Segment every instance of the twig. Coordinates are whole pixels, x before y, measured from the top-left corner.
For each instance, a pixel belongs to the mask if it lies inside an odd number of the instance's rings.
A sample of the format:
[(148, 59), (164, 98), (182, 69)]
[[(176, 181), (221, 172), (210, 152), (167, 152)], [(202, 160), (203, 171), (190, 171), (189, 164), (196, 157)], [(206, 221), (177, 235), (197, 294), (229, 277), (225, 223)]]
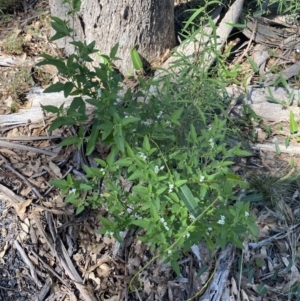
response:
[(25, 252), (17, 240), (15, 240), (14, 243), (15, 246), (22, 258), (26, 265), (29, 267), (31, 275), (36, 285), (40, 288), (43, 286), (39, 280), (38, 279), (36, 271), (33, 265), (29, 259)]
[(5, 167), (11, 171), (16, 175), (23, 181), (25, 182), (27, 186), (31, 188), (31, 189), (38, 198), (42, 198), (41, 194), (39, 192), (26, 178), (12, 167), (5, 157), (0, 154), (0, 158), (2, 158), (3, 159), (5, 163)]
[(30, 151), (36, 153), (38, 153), (53, 157), (57, 155), (57, 153), (55, 152), (53, 152), (32, 147), (20, 144), (17, 144), (9, 142), (4, 141), (0, 141), (0, 147), (12, 149), (17, 149), (21, 150)]
[(32, 141), (45, 140), (49, 140), (60, 139), (63, 137), (59, 136), (34, 136), (30, 137), (26, 136), (21, 136), (17, 137), (0, 137), (0, 140), (4, 140), (19, 141)]
[(48, 293), (51, 287), (52, 282), (51, 278), (47, 278), (45, 283), (43, 287), (36, 298), (35, 298), (31, 301), (43, 301)]

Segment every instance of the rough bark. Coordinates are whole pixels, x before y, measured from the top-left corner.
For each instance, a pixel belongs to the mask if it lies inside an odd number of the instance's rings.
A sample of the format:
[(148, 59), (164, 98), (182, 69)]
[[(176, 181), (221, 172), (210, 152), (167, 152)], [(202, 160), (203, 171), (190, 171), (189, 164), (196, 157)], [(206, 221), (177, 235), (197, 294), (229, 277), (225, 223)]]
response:
[[(150, 62), (161, 55), (168, 49), (173, 48), (175, 44), (174, 21), (174, 0), (103, 0), (82, 0), (81, 10), (74, 22), (75, 38), (81, 40), (85, 39), (88, 43), (94, 40), (96, 41), (96, 47), (102, 54), (108, 54), (113, 46), (119, 42), (119, 49), (117, 55), (122, 59), (116, 62), (117, 66), (124, 75), (132, 70), (132, 63), (130, 57), (130, 50), (135, 46), (146, 61)], [(51, 15), (65, 19), (67, 18), (68, 5), (62, 5), (62, 0), (50, 0)], [(73, 48), (65, 42), (67, 40), (59, 40), (57, 45), (61, 48), (65, 48), (65, 54), (72, 54)], [(93, 58), (97, 63), (99, 59), (96, 54)]]

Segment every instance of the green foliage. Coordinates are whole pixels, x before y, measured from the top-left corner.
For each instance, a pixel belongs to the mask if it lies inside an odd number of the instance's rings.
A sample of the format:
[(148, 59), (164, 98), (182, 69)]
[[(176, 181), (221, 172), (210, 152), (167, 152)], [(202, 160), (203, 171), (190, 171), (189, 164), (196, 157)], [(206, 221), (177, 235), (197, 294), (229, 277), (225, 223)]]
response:
[[(249, 185), (230, 170), (234, 156), (247, 156), (248, 152), (242, 151), (239, 144), (231, 148), (225, 141), (229, 131), (227, 126), (226, 107), (229, 101), (223, 97), (220, 83), (211, 79), (194, 64), (186, 62), (184, 57), (180, 58), (176, 64), (182, 68), (180, 74), (170, 73), (159, 79), (146, 81), (139, 77), (140, 90), (133, 94), (130, 89), (122, 93), (122, 77), (112, 68), (117, 52), (116, 45), (108, 56), (101, 55), (103, 62), (91, 70), (86, 65), (92, 61), (90, 55), (98, 51), (94, 48), (95, 43), (73, 41), (76, 51), (66, 60), (43, 54), (44, 59), (39, 65), (49, 64), (55, 66), (61, 74), (67, 80), (65, 84), (57, 83), (50, 86), (45, 92), (58, 92), (63, 91), (65, 96), (71, 95), (76, 96), (68, 109), (45, 106), (45, 110), (58, 115), (50, 128), (51, 132), (63, 125), (73, 125), (78, 127), (78, 136), (66, 139), (61, 145), (75, 144), (79, 148), (85, 143), (87, 157), (95, 150), (96, 143), (100, 141), (111, 148), (106, 160), (95, 158), (96, 167), (84, 166), (86, 181), (69, 176), (64, 180), (57, 180), (50, 182), (66, 194), (66, 202), (76, 205), (78, 214), (88, 206), (93, 208), (104, 207), (108, 212), (108, 217), (99, 217), (102, 224), (100, 233), (113, 236), (121, 242), (119, 232), (129, 228), (138, 228), (139, 239), (149, 244), (172, 259), (173, 269), (178, 270), (175, 261), (182, 249), (186, 250), (199, 241), (206, 241), (210, 248), (225, 247), (230, 241), (242, 249), (242, 240), (250, 233), (255, 236), (257, 232), (253, 217), (249, 216), (249, 203), (237, 201), (234, 190), (238, 188), (245, 188)], [(53, 18), (52, 26), (56, 32), (54, 37), (71, 37), (72, 30), (61, 19)], [(93, 120), (88, 132), (84, 128), (87, 122), (86, 102), (94, 108), (92, 114)], [(150, 85), (157, 89), (155, 94), (149, 92)], [(137, 102), (138, 96), (148, 100), (143, 102)], [(82, 200), (80, 192), (86, 192), (87, 197)], [(175, 246), (170, 251), (170, 246), (175, 241)]]

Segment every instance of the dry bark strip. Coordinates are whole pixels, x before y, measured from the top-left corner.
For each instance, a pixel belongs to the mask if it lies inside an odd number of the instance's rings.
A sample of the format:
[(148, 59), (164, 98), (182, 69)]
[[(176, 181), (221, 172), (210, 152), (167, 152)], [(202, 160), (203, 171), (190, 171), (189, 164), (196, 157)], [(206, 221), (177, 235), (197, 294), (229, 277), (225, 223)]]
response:
[(235, 247), (231, 244), (226, 247), (224, 251), (221, 252), (217, 263), (217, 267), (215, 273), (211, 282), (208, 288), (204, 294), (200, 297), (199, 301), (217, 301), (221, 300), (222, 294), (225, 287), (227, 283), (228, 276), (235, 256)]

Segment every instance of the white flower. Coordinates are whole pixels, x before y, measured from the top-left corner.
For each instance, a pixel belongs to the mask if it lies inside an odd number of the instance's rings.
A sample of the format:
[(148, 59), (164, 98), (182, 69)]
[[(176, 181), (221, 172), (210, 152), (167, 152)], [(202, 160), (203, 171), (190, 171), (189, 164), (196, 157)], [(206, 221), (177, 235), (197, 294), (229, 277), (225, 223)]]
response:
[(220, 219), (217, 223), (221, 225), (224, 225), (225, 223), (225, 216), (220, 216)]
[(121, 101), (121, 99), (120, 98), (116, 98), (116, 102), (115, 100), (114, 105), (118, 105)]
[(105, 172), (105, 169), (104, 168), (100, 168), (100, 170), (103, 174), (104, 176)]
[(210, 227), (206, 230), (210, 232), (211, 230), (212, 232), (212, 228)]
[(148, 126), (152, 124), (152, 121), (150, 120), (145, 120), (147, 121), (141, 121), (141, 122), (143, 125), (147, 125)]
[(139, 156), (144, 160), (148, 159), (147, 158), (147, 156), (142, 152), (138, 152)]
[(158, 166), (157, 165), (154, 167), (154, 171), (156, 175), (159, 171), (160, 170)]
[(170, 183), (169, 184), (169, 192), (170, 194), (173, 190), (174, 189), (174, 185)]
[(203, 175), (202, 175), (199, 180), (201, 182), (203, 182), (205, 178)]
[(210, 124), (208, 127), (208, 131), (211, 131), (212, 126)]
[(191, 220), (195, 220), (195, 218), (191, 213), (189, 216)]
[(113, 236), (114, 234), (114, 232), (110, 231), (106, 231), (105, 234), (107, 236)]
[(102, 92), (100, 88), (99, 88), (97, 92), (98, 92), (98, 98), (100, 98), (102, 94)]
[(213, 148), (214, 146), (214, 139), (212, 138), (210, 138), (209, 141), (211, 147)]
[(170, 124), (170, 121), (166, 121), (166, 125), (165, 123), (166, 126), (170, 126), (171, 122)]
[(77, 72), (75, 73), (79, 73), (80, 71), (78, 67), (75, 71)]
[(69, 194), (76, 193), (76, 188), (74, 188), (70, 190), (69, 193)]
[(157, 116), (158, 119), (162, 117), (161, 116), (164, 114), (162, 113), (164, 112), (160, 111)]
[(170, 255), (172, 252), (173, 251), (169, 250), (166, 252)]
[(190, 237), (190, 233), (188, 231), (185, 235), (186, 238), (189, 238)]
[(162, 166), (158, 169), (163, 170), (165, 166)]
[(249, 217), (250, 213), (249, 215), (249, 212), (246, 211), (245, 213), (245, 217)]

